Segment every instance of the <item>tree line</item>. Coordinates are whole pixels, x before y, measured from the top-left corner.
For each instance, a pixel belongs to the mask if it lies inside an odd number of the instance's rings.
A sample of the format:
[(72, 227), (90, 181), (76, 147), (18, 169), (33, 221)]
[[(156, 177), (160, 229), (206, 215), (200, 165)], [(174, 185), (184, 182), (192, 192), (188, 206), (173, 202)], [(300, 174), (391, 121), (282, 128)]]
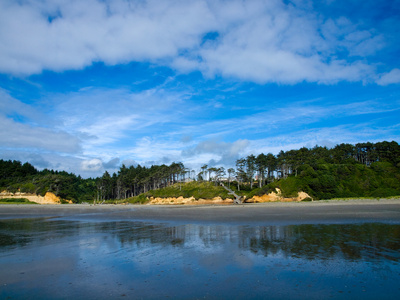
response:
[(117, 173), (110, 174), (106, 170), (101, 177), (84, 179), (72, 173), (68, 173), (64, 171), (57, 171), (45, 169), (40, 172), (27, 162), (23, 164), (19, 161), (4, 160), (0, 160), (0, 187), (2, 191), (6, 190), (13, 193), (17, 192), (28, 193), (32, 193), (44, 196), (48, 192), (52, 192), (64, 199), (68, 199), (74, 202), (97, 201), (101, 201), (117, 199), (123, 199), (141, 194), (153, 189), (158, 189), (169, 186), (195, 176), (193, 170), (189, 170), (181, 163), (173, 163), (169, 166), (165, 165), (154, 165), (150, 167), (146, 167), (140, 165), (127, 167), (123, 164)]
[(270, 153), (266, 155), (262, 154), (256, 156), (252, 155), (236, 160), (236, 176), (239, 190), (240, 188), (250, 190), (254, 188), (253, 184), (257, 179), (259, 191), (253, 192), (260, 195), (272, 191), (276, 188), (280, 188), (284, 196), (295, 197), (300, 190), (306, 192), (315, 199), (324, 199), (348, 197), (387, 197), (400, 195), (400, 147), (398, 142), (390, 142), (347, 144), (341, 144), (331, 148), (316, 146), (310, 149), (304, 147), (297, 150), (281, 151), (275, 156)]
[(113, 173), (112, 177), (107, 171), (100, 178), (96, 179), (96, 183), (97, 189), (96, 196), (96, 200), (124, 199), (138, 195), (147, 191), (167, 187), (176, 183), (184, 181), (188, 178), (194, 178), (195, 174), (194, 170), (189, 170), (181, 163), (173, 163), (169, 165), (154, 165), (150, 167), (141, 166), (141, 165), (127, 167), (123, 164), (117, 174)]
[(30, 164), (17, 161), (0, 160), (0, 189), (14, 192), (18, 191), (43, 195), (48, 191), (53, 192), (62, 198), (71, 200), (75, 202), (102, 201), (117, 199), (126, 199), (149, 191), (166, 187), (189, 180), (206, 181), (212, 181), (216, 184), (222, 180), (228, 181), (229, 187), (233, 181), (236, 191), (258, 189), (257, 193), (267, 192), (277, 187), (283, 188), (286, 194), (290, 195), (302, 190), (319, 199), (340, 196), (352, 196), (373, 195), (374, 191), (381, 189), (376, 195), (400, 195), (400, 146), (396, 141), (388, 142), (384, 141), (378, 143), (340, 144), (330, 149), (326, 147), (316, 146), (312, 148), (303, 147), (297, 150), (281, 151), (276, 155), (271, 153), (265, 154), (251, 155), (236, 160), (235, 168), (228, 168), (209, 166), (204, 164), (198, 172), (185, 167), (183, 163), (174, 162), (169, 165), (137, 166), (121, 166), (117, 173), (110, 174), (106, 170), (101, 177), (84, 179), (71, 173), (46, 169), (39, 171)]
[(304, 147), (297, 150), (281, 151), (275, 156), (271, 153), (265, 154), (262, 153), (256, 156), (252, 154), (244, 158), (241, 158), (236, 161), (236, 174), (238, 182), (249, 182), (252, 189), (254, 180), (257, 177), (259, 186), (261, 187), (272, 180), (280, 179), (298, 175), (299, 168), (305, 165), (315, 168), (319, 165), (324, 164), (362, 164), (369, 167), (373, 162), (388, 162), (400, 169), (400, 147), (398, 143), (394, 141), (390, 142), (385, 141), (376, 143), (359, 143), (355, 145), (341, 143), (330, 149), (326, 147), (316, 146), (311, 149)]

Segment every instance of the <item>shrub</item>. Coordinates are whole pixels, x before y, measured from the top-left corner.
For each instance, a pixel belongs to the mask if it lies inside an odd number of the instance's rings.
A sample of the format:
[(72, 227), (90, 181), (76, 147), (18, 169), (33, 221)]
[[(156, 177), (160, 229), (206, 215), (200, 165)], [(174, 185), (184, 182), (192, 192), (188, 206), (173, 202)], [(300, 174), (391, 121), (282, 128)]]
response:
[(400, 191), (395, 189), (389, 188), (378, 188), (370, 194), (373, 197), (379, 198), (383, 198), (387, 197), (396, 196), (400, 195)]
[(25, 198), (2, 198), (4, 199), (0, 199), (0, 203), (5, 203), (10, 204), (14, 203), (19, 204), (37, 204), (34, 202), (32, 202)]
[(31, 193), (31, 194), (35, 193), (36, 187), (33, 183), (26, 183), (21, 186), (21, 192), (26, 193)]

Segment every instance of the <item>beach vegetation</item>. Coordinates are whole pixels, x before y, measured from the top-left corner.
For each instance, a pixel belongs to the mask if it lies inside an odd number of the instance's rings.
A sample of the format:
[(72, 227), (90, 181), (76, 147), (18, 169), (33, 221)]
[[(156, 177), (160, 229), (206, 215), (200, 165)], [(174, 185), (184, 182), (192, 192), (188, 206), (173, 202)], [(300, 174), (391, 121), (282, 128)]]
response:
[(270, 153), (266, 155), (261, 154), (256, 157), (257, 172), (256, 177), (260, 189), (252, 189), (251, 177), (247, 174), (251, 174), (252, 166), (247, 163), (249, 157), (238, 159), (236, 163), (238, 170), (238, 193), (251, 191), (248, 195), (261, 195), (277, 188), (281, 189), (283, 197), (295, 197), (298, 192), (302, 191), (307, 193), (315, 199), (329, 199), (337, 197), (387, 197), (400, 195), (400, 148), (397, 142), (366, 143), (360, 143), (355, 145), (341, 144), (330, 149), (318, 146), (309, 149), (304, 147), (298, 150), (282, 151), (276, 156)]
[(310, 148), (303, 147), (297, 150), (281, 151), (276, 155), (269, 153), (251, 154), (236, 160), (235, 167), (227, 168), (204, 163), (197, 172), (184, 166), (180, 161), (169, 164), (146, 166), (136, 165), (128, 166), (122, 165), (118, 171), (111, 174), (106, 170), (102, 176), (95, 178), (82, 178), (74, 174), (63, 171), (45, 169), (39, 171), (27, 162), (0, 160), (0, 190), (15, 194), (19, 192), (44, 196), (48, 191), (63, 199), (77, 203), (118, 203), (122, 202), (143, 203), (151, 197), (179, 197), (201, 199), (211, 199), (218, 196), (224, 199), (233, 197), (227, 190), (220, 186), (221, 181), (238, 195), (249, 198), (255, 195), (260, 196), (280, 189), (283, 197), (296, 197), (300, 191), (308, 193), (314, 200), (323, 199), (358, 197), (390, 197), (400, 195), (400, 146), (396, 141), (388, 142), (384, 141), (376, 143), (340, 144), (332, 148), (317, 146)]
[(37, 204), (37, 203), (27, 200), (29, 199), (23, 198), (4, 198), (0, 199), (0, 204)]
[(177, 183), (171, 186), (156, 190), (152, 190), (134, 197), (126, 199), (128, 203), (143, 203), (149, 200), (151, 197), (156, 198), (158, 197), (163, 198), (177, 198), (179, 197), (188, 198), (192, 197), (197, 200), (202, 199), (211, 199), (216, 197), (220, 197), (224, 199), (233, 199), (233, 196), (228, 194), (228, 193), (224, 188), (220, 186), (215, 186), (214, 182), (205, 182), (191, 181), (193, 182), (181, 183)]

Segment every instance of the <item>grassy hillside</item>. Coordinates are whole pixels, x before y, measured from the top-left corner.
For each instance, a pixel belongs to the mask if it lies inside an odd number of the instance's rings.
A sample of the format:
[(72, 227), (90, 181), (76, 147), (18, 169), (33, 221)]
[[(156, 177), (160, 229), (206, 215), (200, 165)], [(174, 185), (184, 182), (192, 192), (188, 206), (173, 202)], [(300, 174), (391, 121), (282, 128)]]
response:
[(233, 199), (234, 197), (232, 195), (228, 195), (228, 192), (224, 188), (220, 186), (216, 186), (210, 182), (198, 182), (194, 181), (187, 183), (177, 183), (171, 186), (164, 188), (156, 190), (152, 190), (135, 197), (124, 200), (124, 202), (135, 203), (142, 203), (146, 202), (147, 197), (158, 197), (162, 198), (173, 197), (181, 197), (187, 198), (194, 197), (196, 200), (201, 199), (211, 199), (218, 196), (224, 199), (229, 198)]

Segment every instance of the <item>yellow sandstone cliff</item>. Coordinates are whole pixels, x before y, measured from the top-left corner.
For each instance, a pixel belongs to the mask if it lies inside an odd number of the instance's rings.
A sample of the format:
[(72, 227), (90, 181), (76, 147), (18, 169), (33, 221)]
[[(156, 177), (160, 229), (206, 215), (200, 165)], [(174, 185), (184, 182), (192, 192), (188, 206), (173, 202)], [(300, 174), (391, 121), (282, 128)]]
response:
[[(193, 197), (186, 198), (182, 197), (169, 197), (165, 198), (157, 197), (150, 197), (149, 200), (148, 205), (194, 205), (217, 204), (233, 204), (233, 199), (223, 199), (220, 197), (216, 197), (212, 199), (201, 199), (197, 200)], [(307, 193), (303, 192), (299, 192), (297, 197), (291, 198), (286, 198), (282, 196), (281, 190), (277, 188), (276, 192), (272, 192), (261, 196), (254, 196), (251, 198), (244, 200), (244, 203), (253, 203), (276, 202), (285, 202), (302, 201), (305, 199), (312, 199)]]
[(230, 199), (223, 199), (220, 197), (216, 197), (212, 199), (201, 199), (197, 200), (193, 197), (185, 198), (181, 196), (182, 197), (172, 197), (162, 198), (158, 197), (154, 198), (155, 197), (150, 197), (149, 202), (146, 204), (153, 205), (167, 205), (165, 204), (174, 205), (189, 205), (210, 204), (232, 204), (234, 200)]
[(30, 201), (35, 202), (41, 204), (61, 204), (61, 199), (51, 192), (47, 192), (44, 197), (39, 195), (34, 194), (22, 193), (20, 192), (12, 193), (5, 191), (4, 191), (0, 193), (0, 199), (7, 198), (24, 198), (29, 200)]
[[(182, 197), (169, 197), (165, 198), (155, 197), (157, 198), (151, 197), (149, 200), (148, 205), (196, 205), (219, 204), (233, 204), (233, 199), (223, 199), (220, 197), (216, 197), (212, 199), (201, 199), (197, 200), (193, 197), (186, 198)], [(61, 204), (61, 199), (51, 192), (47, 192), (44, 196), (34, 194), (20, 193), (21, 192), (11, 193), (6, 191), (0, 192), (0, 199), (5, 198), (25, 198), (30, 201), (35, 202), (41, 204)], [(291, 198), (287, 198), (283, 197), (281, 192), (277, 187), (276, 192), (272, 192), (261, 196), (254, 196), (244, 201), (246, 203), (280, 202), (302, 201), (305, 199), (312, 199), (307, 193), (303, 192), (299, 192), (297, 197)]]
[(260, 196), (253, 196), (252, 198), (248, 199), (245, 200), (246, 203), (255, 203), (274, 202), (278, 201), (285, 202), (302, 201), (305, 199), (312, 199), (307, 193), (303, 192), (299, 192), (297, 197), (290, 198), (286, 198), (282, 196), (282, 191), (278, 188), (276, 188), (276, 192), (271, 192), (271, 193)]

